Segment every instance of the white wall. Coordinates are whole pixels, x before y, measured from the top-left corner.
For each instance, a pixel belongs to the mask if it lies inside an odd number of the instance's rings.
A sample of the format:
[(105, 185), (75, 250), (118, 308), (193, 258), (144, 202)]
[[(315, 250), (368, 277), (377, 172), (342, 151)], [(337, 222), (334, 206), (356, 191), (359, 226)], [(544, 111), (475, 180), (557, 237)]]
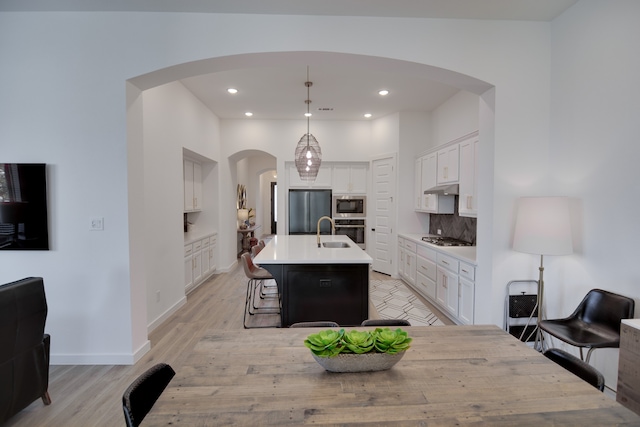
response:
[[(268, 234), (270, 225), (270, 187), (269, 183), (273, 178), (273, 171), (275, 171), (277, 165), (275, 157), (265, 154), (251, 156), (249, 159), (249, 169), (251, 173), (248, 183), (251, 190), (252, 198), (250, 199), (248, 207), (255, 209), (255, 219), (256, 225), (260, 227), (256, 234), (258, 238), (264, 233)], [(264, 171), (271, 171), (271, 174), (263, 180)]]
[[(398, 114), (399, 124), (398, 175), (397, 184), (397, 204), (398, 208), (396, 232), (413, 233), (427, 233), (429, 228), (429, 214), (415, 212), (415, 194), (414, 190), (415, 176), (415, 157), (426, 149), (432, 144), (430, 138), (432, 122), (430, 113), (401, 112)], [(392, 245), (393, 250), (398, 245)]]
[[(590, 0), (580, 2), (555, 21), (552, 26), (551, 135), (549, 193), (570, 196), (573, 200), (574, 240), (574, 255), (562, 257), (550, 257), (545, 261), (546, 290), (549, 317), (567, 316), (591, 288), (603, 288), (635, 298), (638, 307), (640, 274), (636, 268), (638, 251), (640, 196), (638, 160), (640, 156), (639, 134), (640, 86), (637, 82), (640, 71), (640, 57), (638, 53), (640, 2), (634, 1), (599, 2)], [(616, 389), (618, 350), (595, 350), (591, 362), (605, 374), (607, 386)]]
[[(198, 231), (217, 231), (217, 180), (214, 162), (219, 157), (219, 124), (215, 116), (180, 83), (176, 82), (143, 91), (144, 115), (143, 119), (144, 133), (144, 190), (145, 212), (143, 224), (144, 230), (144, 244), (147, 299), (147, 323), (154, 325), (187, 301), (184, 292), (184, 279), (183, 182), (183, 152), (192, 159), (201, 162), (203, 175), (203, 212), (190, 214), (190, 221), (195, 223)], [(158, 301), (157, 294), (158, 290), (161, 296)], [(133, 264), (132, 269), (141, 267)]]
[[(133, 172), (146, 164), (138, 125), (128, 130), (126, 115), (141, 116), (136, 90), (145, 90), (201, 70), (210, 72), (234, 67), (267, 65), (269, 61), (350, 64), (365, 68), (371, 66), (446, 79), (462, 88), (479, 94), (495, 85), (494, 167), (480, 176), (481, 186), (490, 183), (493, 197), (480, 204), (479, 215), (493, 218), (486, 232), (487, 247), (477, 249), (487, 271), (478, 279), (488, 303), (478, 315), (479, 322), (501, 324), (504, 286), (509, 279), (525, 274), (533, 262), (511, 254), (509, 225), (514, 200), (526, 190), (541, 188), (548, 175), (551, 37), (549, 23), (491, 21), (240, 15), (172, 13), (34, 13), (4, 12), (0, 14), (0, 40), (12, 40), (0, 50), (0, 138), (3, 157), (13, 161), (43, 161), (51, 164), (50, 184), (52, 251), (35, 253), (3, 252), (0, 280), (7, 281), (30, 275), (44, 275), (50, 308), (47, 329), (52, 335), (53, 362), (125, 362), (144, 344), (139, 317), (131, 302), (137, 300), (148, 279), (131, 266), (145, 245), (138, 241), (146, 237), (138, 231), (142, 219), (131, 199), (144, 196), (145, 186), (135, 181), (146, 178)], [(368, 160), (361, 155), (380, 143), (397, 144), (371, 134), (385, 124), (330, 130), (312, 123), (312, 129), (329, 159)], [(293, 159), (293, 147), (276, 149), (284, 140), (296, 142), (305, 129), (301, 120), (299, 130), (289, 126), (266, 148), (256, 139), (242, 141), (240, 147), (221, 145), (217, 168), (219, 179), (233, 181), (235, 167), (226, 161), (230, 154), (246, 149), (261, 149), (277, 158), (278, 181), (283, 178), (284, 161)], [(235, 215), (235, 188), (219, 187), (219, 224), (229, 223)], [(221, 125), (221, 142), (231, 133), (258, 132), (259, 123), (246, 126)], [(105, 232), (88, 232), (88, 220), (92, 216), (105, 216)], [(230, 247), (235, 238), (235, 230), (220, 229), (220, 245)], [(333, 28), (330, 33), (309, 32), (307, 28)], [(598, 258), (588, 257), (585, 262), (597, 270)], [(460, 73), (451, 76), (430, 66)], [(598, 8), (587, 1), (586, 9)], [(616, 19), (605, 27), (620, 24)], [(130, 100), (125, 93), (129, 82)]]
[(479, 122), (479, 99), (478, 95), (465, 91), (459, 91), (446, 101), (431, 112), (431, 117), (432, 123), (430, 137), (431, 145), (427, 148), (433, 148), (457, 139), (463, 136), (478, 130)]

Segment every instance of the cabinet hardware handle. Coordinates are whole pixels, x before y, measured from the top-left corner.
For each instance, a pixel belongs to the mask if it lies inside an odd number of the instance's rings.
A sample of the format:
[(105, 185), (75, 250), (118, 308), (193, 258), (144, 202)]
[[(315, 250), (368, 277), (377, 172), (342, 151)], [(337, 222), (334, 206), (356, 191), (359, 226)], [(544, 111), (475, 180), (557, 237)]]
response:
[(443, 260), (441, 262), (446, 265), (449, 265), (449, 263)]
[(461, 269), (462, 272), (467, 273), (468, 273), (468, 271), (464, 269)]
[(472, 209), (472, 196), (468, 195), (467, 198), (467, 209)]

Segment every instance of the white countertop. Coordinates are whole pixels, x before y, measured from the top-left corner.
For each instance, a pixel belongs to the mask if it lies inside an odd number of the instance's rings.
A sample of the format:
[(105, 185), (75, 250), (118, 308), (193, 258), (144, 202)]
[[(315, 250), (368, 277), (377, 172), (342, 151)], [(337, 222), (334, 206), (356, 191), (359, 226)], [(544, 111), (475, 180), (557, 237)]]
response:
[(622, 323), (627, 325), (636, 329), (640, 329), (640, 319), (622, 319)]
[(346, 236), (338, 235), (320, 235), (321, 242), (345, 242), (350, 244), (350, 248), (317, 248), (317, 235), (276, 235), (254, 259), (254, 263), (258, 265), (267, 264), (371, 264), (373, 260), (369, 255)]
[(209, 231), (196, 229), (189, 232), (184, 233), (184, 243), (185, 245), (193, 243), (198, 240), (211, 236), (218, 234), (216, 231), (208, 230)]
[(477, 266), (476, 257), (476, 246), (439, 246), (422, 241), (421, 238), (429, 234), (409, 234), (399, 233), (398, 236), (409, 240), (447, 255), (452, 256), (461, 260)]

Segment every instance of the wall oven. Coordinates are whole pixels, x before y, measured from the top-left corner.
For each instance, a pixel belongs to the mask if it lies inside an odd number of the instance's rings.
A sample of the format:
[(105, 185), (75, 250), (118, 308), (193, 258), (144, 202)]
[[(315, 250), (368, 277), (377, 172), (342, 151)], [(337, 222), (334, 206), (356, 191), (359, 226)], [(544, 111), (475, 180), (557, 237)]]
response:
[(366, 228), (364, 219), (343, 219), (337, 218), (334, 220), (335, 224), (335, 235), (343, 235), (347, 236), (357, 244), (362, 250), (366, 249), (365, 244), (365, 240)]
[(345, 218), (366, 218), (366, 196), (350, 196), (344, 195), (342, 196), (333, 196), (332, 211), (333, 217), (334, 219)]

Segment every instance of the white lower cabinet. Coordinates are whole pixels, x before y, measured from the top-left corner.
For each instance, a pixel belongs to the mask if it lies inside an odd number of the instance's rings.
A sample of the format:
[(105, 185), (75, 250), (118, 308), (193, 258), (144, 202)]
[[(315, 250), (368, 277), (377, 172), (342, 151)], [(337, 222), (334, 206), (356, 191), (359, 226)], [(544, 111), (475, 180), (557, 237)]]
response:
[(463, 324), (474, 324), (475, 289), (475, 266), (460, 261), (459, 270), (459, 310), (458, 317)]
[(198, 241), (193, 244), (192, 264), (193, 272), (193, 280), (194, 284), (199, 283), (202, 279), (202, 251), (201, 253), (202, 245), (202, 241)]
[(475, 286), (475, 266), (421, 244), (405, 238), (399, 238), (398, 271), (400, 277), (411, 287), (437, 306), (457, 323), (464, 324), (473, 324), (474, 320)]
[(184, 252), (185, 256), (184, 261), (185, 293), (188, 293), (196, 287), (215, 272), (216, 265), (215, 262), (216, 234), (196, 240), (184, 246)]
[(187, 290), (193, 288), (193, 260), (192, 253), (193, 245), (189, 244), (184, 246), (184, 250), (185, 256), (184, 261), (184, 265), (185, 289)]
[(459, 299), (458, 304), (459, 308), (458, 319), (464, 324), (473, 324), (474, 318), (474, 292), (475, 286), (474, 282), (468, 280), (461, 277), (459, 279)]
[(437, 278), (436, 269), (436, 251), (433, 250), (420, 245), (417, 245), (417, 269), (416, 284), (417, 290), (433, 300), (436, 300), (436, 276)]
[(405, 281), (411, 285), (415, 285), (416, 281), (416, 244), (409, 240), (403, 239), (399, 239), (400, 262), (399, 263), (399, 274)]

